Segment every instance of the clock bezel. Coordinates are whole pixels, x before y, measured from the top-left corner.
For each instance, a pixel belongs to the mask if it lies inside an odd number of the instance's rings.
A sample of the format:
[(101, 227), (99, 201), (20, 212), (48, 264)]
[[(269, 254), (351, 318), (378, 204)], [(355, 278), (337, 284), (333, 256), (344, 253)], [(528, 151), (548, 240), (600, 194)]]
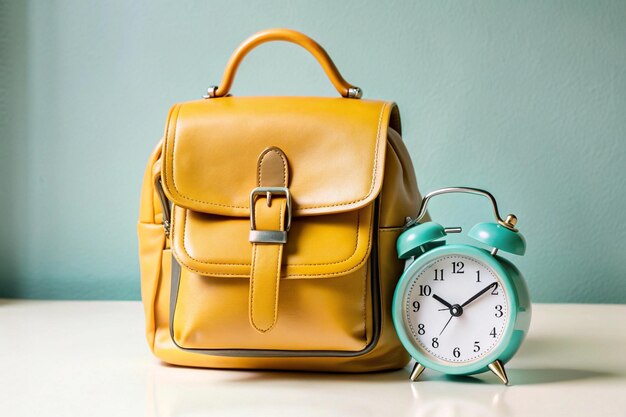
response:
[[(460, 244), (454, 244), (437, 247), (418, 257), (403, 273), (394, 293), (392, 304), (393, 312), (393, 321), (400, 339), (405, 348), (414, 359), (427, 368), (439, 371), (447, 374), (462, 375), (480, 373), (486, 371), (490, 363), (505, 356), (510, 346), (517, 319), (518, 307), (518, 293), (511, 276), (505, 267), (492, 255), (486, 250), (472, 246)], [(463, 364), (445, 363), (439, 359), (430, 357), (418, 347), (404, 321), (404, 300), (410, 281), (426, 266), (436, 259), (445, 256), (449, 256), (453, 254), (472, 257), (479, 261), (484, 263), (496, 273), (502, 283), (509, 306), (507, 313), (509, 316), (503, 333), (495, 347), (487, 354), (471, 363)]]

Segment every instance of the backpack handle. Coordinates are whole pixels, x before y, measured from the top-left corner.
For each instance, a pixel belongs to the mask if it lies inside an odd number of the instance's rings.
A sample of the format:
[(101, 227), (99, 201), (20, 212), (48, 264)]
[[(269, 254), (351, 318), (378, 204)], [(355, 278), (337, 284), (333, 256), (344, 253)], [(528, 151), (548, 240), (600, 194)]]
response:
[(224, 97), (229, 93), (238, 68), (244, 57), (254, 48), (264, 43), (275, 41), (280, 41), (291, 42), (304, 48), (311, 53), (320, 64), (333, 85), (342, 96), (348, 98), (360, 98), (362, 95), (362, 90), (358, 87), (351, 85), (344, 79), (328, 54), (318, 43), (309, 37), (299, 32), (288, 29), (269, 29), (257, 33), (253, 35), (246, 40), (235, 50), (227, 64), (220, 85), (209, 87), (208, 93), (204, 98)]

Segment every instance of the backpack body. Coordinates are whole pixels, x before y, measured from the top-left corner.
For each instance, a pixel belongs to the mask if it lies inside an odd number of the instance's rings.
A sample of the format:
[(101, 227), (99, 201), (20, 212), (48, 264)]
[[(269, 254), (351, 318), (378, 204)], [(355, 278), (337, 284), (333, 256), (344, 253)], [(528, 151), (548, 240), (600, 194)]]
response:
[(415, 215), (420, 199), (411, 160), (402, 139), (398, 106), (390, 102), (349, 98), (299, 97), (233, 97), (225, 94), (201, 100), (177, 104), (170, 109), (163, 139), (151, 155), (143, 180), (138, 228), (142, 299), (145, 312), (147, 341), (154, 354), (166, 363), (195, 367), (360, 372), (398, 369), (410, 360), (396, 335), (391, 316), (392, 295), (404, 266), (396, 253), (396, 241), (408, 217)]

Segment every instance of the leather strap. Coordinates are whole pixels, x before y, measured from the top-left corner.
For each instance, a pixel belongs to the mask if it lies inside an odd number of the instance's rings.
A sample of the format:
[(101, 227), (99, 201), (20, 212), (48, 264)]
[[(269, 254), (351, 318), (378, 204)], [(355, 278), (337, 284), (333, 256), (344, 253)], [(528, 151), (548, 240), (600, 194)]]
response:
[[(276, 323), (278, 314), (278, 299), (283, 249), (283, 243), (262, 243), (254, 242), (252, 250), (252, 259), (250, 285), (249, 310), (250, 323), (256, 330), (263, 333), (272, 329)], [(287, 187), (289, 179), (287, 159), (282, 150), (273, 147), (265, 150), (258, 159), (257, 182), (259, 187)], [(261, 197), (255, 200), (253, 213), (256, 230), (284, 231), (287, 206), (287, 196), (281, 195)]]
[(277, 147), (269, 147), (260, 154), (257, 164), (257, 185), (265, 187), (287, 187), (289, 182), (289, 172), (287, 158), (283, 151)]
[(283, 41), (293, 43), (302, 47), (309, 51), (320, 64), (335, 88), (343, 96), (349, 98), (361, 98), (361, 90), (357, 87), (350, 84), (344, 79), (328, 54), (317, 42), (302, 33), (288, 29), (269, 29), (255, 34), (242, 43), (232, 55), (225, 69), (220, 86), (209, 92), (209, 97), (222, 97), (227, 95), (230, 90), (237, 70), (244, 57), (254, 48), (264, 43), (274, 41)]
[[(255, 329), (260, 332), (269, 331), (277, 322), (278, 298), (283, 248), (283, 244), (273, 243), (253, 243), (249, 305), (250, 309), (250, 322)], [(260, 230), (283, 230), (286, 205), (286, 197), (273, 198), (269, 208), (265, 199), (260, 199), (256, 201), (255, 217), (257, 226)]]

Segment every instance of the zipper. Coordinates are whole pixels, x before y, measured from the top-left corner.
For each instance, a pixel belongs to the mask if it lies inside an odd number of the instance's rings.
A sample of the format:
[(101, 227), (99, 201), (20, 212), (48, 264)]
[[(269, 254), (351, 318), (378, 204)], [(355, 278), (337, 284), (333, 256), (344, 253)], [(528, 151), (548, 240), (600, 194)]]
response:
[(165, 194), (163, 188), (162, 183), (160, 175), (155, 182), (155, 187), (159, 196), (162, 208), (163, 216), (163, 225), (166, 237), (168, 238), (170, 237), (171, 217), (171, 212), (170, 203)]

